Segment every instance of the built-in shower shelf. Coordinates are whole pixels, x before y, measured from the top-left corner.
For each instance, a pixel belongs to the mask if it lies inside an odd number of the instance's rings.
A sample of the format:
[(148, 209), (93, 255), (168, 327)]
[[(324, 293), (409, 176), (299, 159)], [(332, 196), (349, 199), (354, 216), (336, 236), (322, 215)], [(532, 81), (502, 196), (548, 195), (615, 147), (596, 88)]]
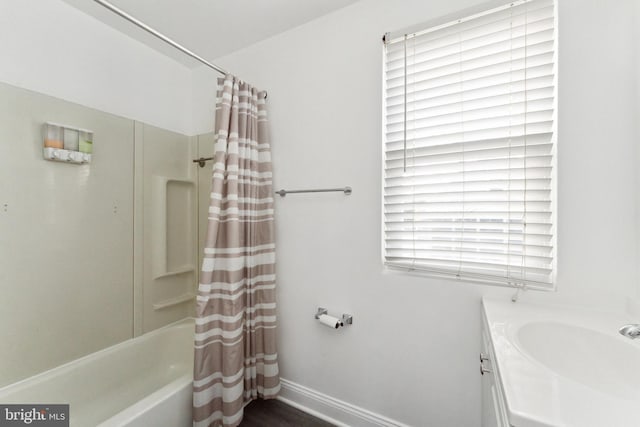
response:
[(185, 294), (181, 296), (165, 300), (161, 302), (153, 304), (153, 310), (161, 310), (166, 308), (175, 306), (193, 300), (197, 295), (190, 293), (189, 294)]
[(151, 230), (152, 248), (151, 255), (152, 277), (156, 279), (192, 272), (196, 270), (193, 264), (189, 264), (196, 256), (191, 252), (196, 245), (193, 239), (197, 235), (196, 226), (197, 219), (192, 218), (191, 212), (188, 208), (196, 197), (196, 184), (194, 180), (158, 175), (153, 175), (151, 190)]
[(158, 279), (166, 277), (175, 276), (183, 274), (190, 273), (195, 271), (195, 267), (191, 265), (186, 265), (175, 270), (162, 273), (158, 274), (154, 276), (154, 279)]

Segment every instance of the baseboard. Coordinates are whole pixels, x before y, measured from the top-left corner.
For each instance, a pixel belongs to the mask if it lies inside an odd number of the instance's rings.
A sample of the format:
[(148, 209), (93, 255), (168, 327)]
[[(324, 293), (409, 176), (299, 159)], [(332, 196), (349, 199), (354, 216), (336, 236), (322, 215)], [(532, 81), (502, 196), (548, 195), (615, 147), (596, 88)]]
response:
[(340, 427), (409, 427), (408, 425), (401, 423), (365, 409), (332, 397), (296, 383), (281, 378), (281, 390), (278, 399), (290, 405), (321, 419)]

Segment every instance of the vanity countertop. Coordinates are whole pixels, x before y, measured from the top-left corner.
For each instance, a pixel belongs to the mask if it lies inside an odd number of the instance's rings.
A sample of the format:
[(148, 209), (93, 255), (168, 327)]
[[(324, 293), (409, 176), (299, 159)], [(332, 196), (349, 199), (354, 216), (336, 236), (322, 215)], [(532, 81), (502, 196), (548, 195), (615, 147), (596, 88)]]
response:
[(625, 324), (636, 323), (628, 315), (562, 306), (549, 306), (520, 302), (504, 301), (484, 298), (483, 303), (483, 316), (496, 359), (493, 365), (503, 390), (510, 424), (516, 427), (640, 427), (640, 339), (632, 340), (619, 334), (618, 329)]

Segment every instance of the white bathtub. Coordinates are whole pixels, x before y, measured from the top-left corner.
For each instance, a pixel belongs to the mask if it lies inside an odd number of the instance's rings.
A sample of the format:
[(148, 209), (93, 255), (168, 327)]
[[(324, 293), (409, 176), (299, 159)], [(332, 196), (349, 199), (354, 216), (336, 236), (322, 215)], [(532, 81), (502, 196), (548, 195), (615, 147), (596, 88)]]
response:
[(192, 427), (193, 334), (195, 325), (192, 319), (186, 319), (171, 325), (89, 355), (19, 382), (0, 389), (0, 403), (48, 404), (53, 403), (70, 404), (70, 425), (77, 427), (99, 426), (104, 427), (126, 426)]

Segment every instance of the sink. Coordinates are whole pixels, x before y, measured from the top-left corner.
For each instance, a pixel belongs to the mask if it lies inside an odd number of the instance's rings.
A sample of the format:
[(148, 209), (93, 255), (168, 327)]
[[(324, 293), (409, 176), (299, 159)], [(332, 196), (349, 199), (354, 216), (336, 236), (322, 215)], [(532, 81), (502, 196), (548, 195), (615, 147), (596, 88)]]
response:
[(627, 338), (617, 336), (617, 329), (613, 329), (610, 335), (595, 330), (560, 322), (538, 321), (524, 324), (516, 330), (517, 343), (521, 351), (556, 374), (601, 392), (621, 398), (640, 400), (640, 347), (631, 341), (623, 341)]

